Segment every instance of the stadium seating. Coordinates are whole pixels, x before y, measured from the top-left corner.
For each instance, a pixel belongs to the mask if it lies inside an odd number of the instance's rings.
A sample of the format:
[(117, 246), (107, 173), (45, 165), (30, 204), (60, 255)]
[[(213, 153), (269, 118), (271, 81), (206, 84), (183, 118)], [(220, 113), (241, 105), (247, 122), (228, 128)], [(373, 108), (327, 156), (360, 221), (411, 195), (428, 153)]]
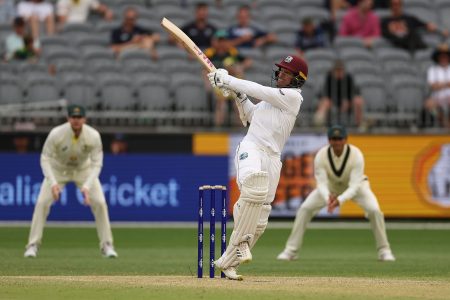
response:
[[(36, 102), (54, 100), (64, 96), (69, 102), (83, 103), (91, 108), (115, 111), (115, 116), (140, 107), (150, 117), (159, 118), (152, 111), (173, 112), (176, 120), (200, 119), (203, 123), (211, 121), (211, 115), (204, 114), (212, 109), (202, 78), (201, 66), (189, 57), (185, 51), (168, 42), (168, 35), (159, 24), (162, 17), (168, 17), (180, 26), (192, 20), (195, 4), (204, 1), (198, 0), (181, 1), (177, 0), (103, 0), (105, 4), (112, 8), (116, 17), (112, 22), (103, 20), (93, 14), (85, 24), (66, 24), (57, 35), (41, 37), (42, 55), (38, 64), (12, 62), (0, 64), (0, 103)], [(440, 34), (423, 32), (422, 36), (428, 47), (413, 54), (393, 47), (388, 41), (382, 38), (375, 39), (371, 49), (367, 49), (360, 39), (348, 37), (336, 37), (329, 48), (306, 50), (305, 57), (309, 65), (309, 79), (303, 89), (302, 126), (312, 124), (311, 116), (317, 106), (318, 94), (322, 87), (325, 75), (338, 57), (343, 60), (347, 69), (355, 78), (365, 98), (366, 115), (382, 124), (384, 120), (399, 118), (407, 124), (412, 123), (417, 118), (427, 92), (424, 84), (428, 67), (432, 65), (431, 52), (444, 39)], [(315, 0), (272, 1), (222, 0), (223, 7), (217, 7), (215, 0), (207, 0), (211, 22), (219, 28), (226, 28), (235, 23), (237, 8), (244, 4), (251, 5), (253, 22), (263, 29), (275, 33), (278, 38), (278, 43), (262, 48), (241, 50), (241, 54), (252, 59), (254, 64), (246, 71), (245, 78), (270, 86), (273, 63), (287, 55), (295, 53), (295, 37), (304, 17), (311, 17), (317, 23), (330, 20), (330, 14), (321, 1)], [(146, 50), (132, 49), (123, 51), (117, 58), (109, 47), (111, 30), (120, 26), (123, 10), (130, 5), (139, 11), (138, 24), (142, 27), (161, 34), (163, 40), (156, 46), (159, 57), (156, 62)], [(404, 0), (405, 11), (425, 21), (432, 21), (442, 28), (450, 29), (450, 0)], [(4, 39), (11, 31), (11, 24), (0, 24), (0, 40)], [(389, 15), (391, 11), (378, 8), (375, 12), (380, 18)], [(338, 27), (345, 11), (338, 11), (336, 23)], [(0, 42), (0, 55), (5, 52), (4, 44)], [(89, 83), (89, 75), (96, 79)]]

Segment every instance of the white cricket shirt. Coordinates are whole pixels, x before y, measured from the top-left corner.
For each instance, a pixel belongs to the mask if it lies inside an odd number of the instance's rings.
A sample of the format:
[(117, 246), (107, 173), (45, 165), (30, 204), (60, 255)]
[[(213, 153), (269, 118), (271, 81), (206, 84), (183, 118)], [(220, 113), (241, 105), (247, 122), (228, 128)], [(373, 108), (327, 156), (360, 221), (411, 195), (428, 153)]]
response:
[(364, 174), (364, 158), (362, 152), (355, 146), (348, 144), (345, 147), (343, 152), (340, 157), (336, 156), (330, 145), (321, 148), (315, 157), (314, 164), (316, 182), (319, 193), (327, 200), (331, 192), (332, 193), (339, 196), (337, 198), (341, 205), (345, 201), (353, 198), (356, 194), (361, 185), (367, 178)]
[(52, 129), (45, 142), (41, 156), (41, 165), (44, 175), (49, 179), (52, 186), (58, 182), (55, 176), (54, 169), (61, 173), (68, 172), (76, 172), (87, 168), (91, 168), (91, 172), (84, 182), (83, 187), (89, 189), (95, 178), (98, 178), (103, 164), (103, 152), (101, 138), (99, 132), (85, 123), (78, 138), (75, 138), (74, 133), (68, 122)]
[(303, 100), (300, 89), (292, 88), (273, 88), (264, 86), (250, 81), (244, 80), (230, 76), (230, 81), (229, 86), (236, 91), (242, 92), (254, 98), (261, 100), (261, 102), (255, 105), (249, 101), (243, 103), (244, 112), (247, 118), (250, 123), (250, 127), (244, 140), (250, 141), (258, 145), (269, 149), (279, 155), (291, 133), (293, 128)]

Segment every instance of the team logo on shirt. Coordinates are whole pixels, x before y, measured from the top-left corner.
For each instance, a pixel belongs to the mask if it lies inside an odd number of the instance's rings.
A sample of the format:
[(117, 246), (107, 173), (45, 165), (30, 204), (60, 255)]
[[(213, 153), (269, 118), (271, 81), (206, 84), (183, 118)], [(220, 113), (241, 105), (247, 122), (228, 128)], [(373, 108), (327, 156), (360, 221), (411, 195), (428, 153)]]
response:
[(442, 208), (446, 208), (450, 209), (450, 143), (445, 144), (435, 144), (426, 149), (418, 158), (414, 167), (413, 176), (414, 185), (421, 198), (429, 204)]
[(293, 60), (293, 57), (291, 56), (287, 56), (284, 60), (284, 62), (289, 63)]
[(243, 160), (247, 158), (248, 158), (248, 154), (249, 153), (245, 152), (241, 154), (240, 153), (239, 160)]

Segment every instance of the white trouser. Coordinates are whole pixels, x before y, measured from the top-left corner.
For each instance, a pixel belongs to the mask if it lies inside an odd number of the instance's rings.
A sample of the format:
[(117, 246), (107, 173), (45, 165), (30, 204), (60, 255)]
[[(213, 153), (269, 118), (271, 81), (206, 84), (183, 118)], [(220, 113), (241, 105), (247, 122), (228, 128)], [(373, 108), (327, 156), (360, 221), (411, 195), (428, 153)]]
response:
[[(281, 166), (280, 156), (249, 141), (242, 141), (239, 145), (236, 151), (235, 161), (236, 173), (236, 179), (239, 189), (242, 190), (243, 183), (248, 176), (260, 172), (266, 172), (268, 177), (268, 192), (265, 200), (261, 205), (261, 211), (256, 218), (252, 218), (255, 222), (255, 232), (251, 233), (253, 237), (248, 244), (251, 249), (264, 232), (267, 224), (271, 209), (270, 203), (274, 200), (275, 195), (280, 176)], [(226, 250), (219, 260), (214, 263), (221, 268), (226, 269), (231, 266), (236, 267), (240, 264), (237, 256), (236, 247), (232, 242), (235, 238), (236, 232), (237, 231), (233, 230)], [(243, 215), (240, 209), (241, 199), (234, 205), (233, 214), (235, 227), (243, 218), (249, 217)]]
[(236, 177), (237, 184), (240, 190), (245, 178), (250, 174), (257, 172), (264, 171), (268, 173), (269, 185), (269, 191), (265, 203), (270, 204), (274, 199), (280, 177), (280, 173), (282, 165), (279, 155), (271, 152), (267, 149), (262, 148), (251, 142), (247, 141), (242, 141), (239, 145), (236, 151), (235, 162), (235, 166), (237, 174)]
[[(353, 200), (355, 202), (365, 211), (365, 215), (369, 219), (375, 239), (376, 245), (378, 251), (390, 248), (387, 238), (385, 227), (384, 216), (381, 211), (376, 197), (370, 188), (369, 182), (366, 179), (362, 184)], [(286, 244), (286, 250), (295, 253), (302, 248), (303, 238), (307, 225), (318, 212), (327, 205), (327, 199), (323, 198), (316, 188), (310, 193), (297, 212), (293, 228)]]
[[(91, 204), (91, 210), (95, 218), (98, 237), (100, 241), (100, 248), (105, 242), (113, 243), (112, 234), (109, 219), (108, 210), (106, 202), (99, 179), (97, 177), (94, 181), (89, 191), (89, 193)], [(35, 206), (32, 221), (28, 243), (28, 245), (35, 244), (41, 244), (44, 226), (52, 204), (54, 201), (52, 195), (50, 182), (46, 177), (41, 186), (40, 192)], [(62, 172), (54, 171), (57, 182), (61, 189), (61, 191), (68, 182), (74, 182), (78, 188), (81, 188), (90, 171), (90, 168), (77, 172)]]

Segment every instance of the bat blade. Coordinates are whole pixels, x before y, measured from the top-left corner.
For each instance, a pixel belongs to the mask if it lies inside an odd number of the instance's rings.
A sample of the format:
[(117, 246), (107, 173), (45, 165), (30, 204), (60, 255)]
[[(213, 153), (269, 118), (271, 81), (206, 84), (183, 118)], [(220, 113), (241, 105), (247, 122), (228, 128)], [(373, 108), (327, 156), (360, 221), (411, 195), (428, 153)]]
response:
[(212, 72), (216, 70), (215, 66), (212, 63), (209, 59), (195, 43), (177, 26), (169, 20), (167, 18), (163, 18), (161, 22), (161, 26), (178, 40), (188, 52), (192, 54), (203, 66), (208, 72)]

